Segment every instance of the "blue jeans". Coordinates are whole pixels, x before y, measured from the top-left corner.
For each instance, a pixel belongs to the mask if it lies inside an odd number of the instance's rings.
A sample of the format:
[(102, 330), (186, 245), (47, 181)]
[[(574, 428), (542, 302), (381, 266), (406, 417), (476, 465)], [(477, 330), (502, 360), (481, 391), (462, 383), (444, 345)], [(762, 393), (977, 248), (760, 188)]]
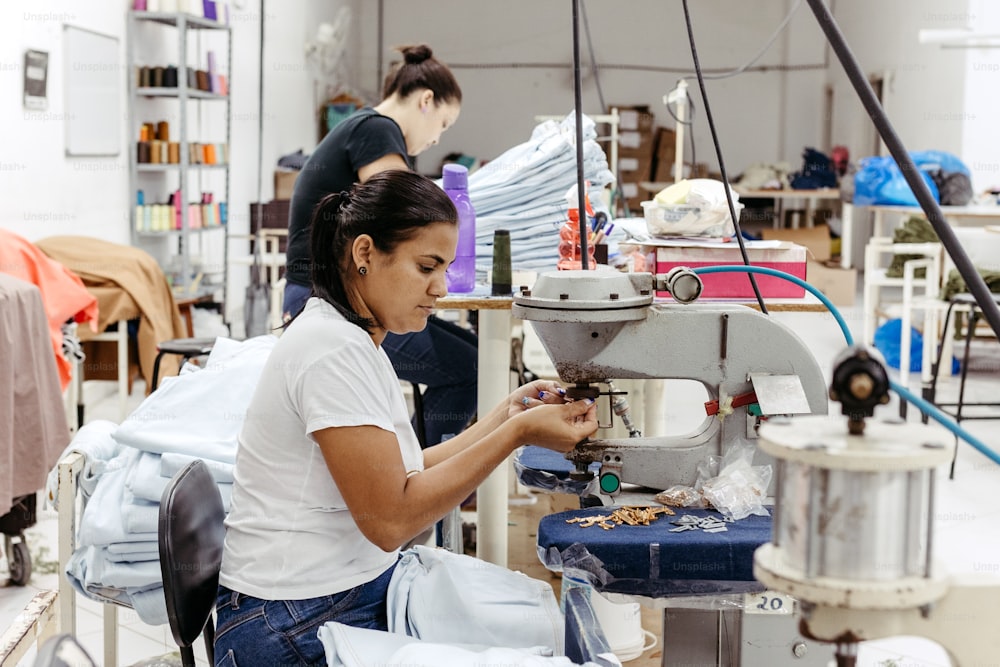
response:
[(215, 667), (235, 667), (273, 666), (302, 667), (326, 664), (324, 648), (317, 635), (320, 626), (329, 621), (337, 621), (351, 626), (387, 631), (386, 597), (389, 583), (396, 564), (374, 580), (337, 594), (302, 600), (265, 600), (245, 595), (220, 585), (216, 604), (217, 622), (215, 645)]
[[(478, 341), (472, 332), (432, 315), (423, 331), (400, 335), (389, 333), (382, 344), (400, 380), (425, 385), (423, 393), (423, 409), (426, 442), (428, 446), (438, 444), (444, 435), (460, 433), (475, 414), (477, 406)], [(283, 313), (297, 314), (309, 298), (311, 288), (289, 282), (285, 287)]]

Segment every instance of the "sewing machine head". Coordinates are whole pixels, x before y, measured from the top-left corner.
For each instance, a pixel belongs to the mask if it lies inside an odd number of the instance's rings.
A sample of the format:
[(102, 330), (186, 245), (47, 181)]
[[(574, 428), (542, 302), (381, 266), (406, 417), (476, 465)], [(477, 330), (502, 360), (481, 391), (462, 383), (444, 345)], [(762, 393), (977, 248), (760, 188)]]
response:
[(721, 455), (733, 444), (755, 440), (758, 416), (827, 412), (826, 384), (814, 358), (801, 340), (787, 327), (748, 307), (734, 304), (674, 303), (654, 302), (655, 290), (663, 290), (692, 301), (701, 292), (696, 276), (687, 271), (657, 276), (646, 273), (624, 273), (599, 267), (596, 271), (562, 271), (542, 274), (532, 288), (514, 297), (513, 316), (530, 321), (562, 381), (568, 384), (570, 397), (610, 396), (613, 412), (622, 418), (620, 393), (599, 388), (619, 379), (684, 379), (702, 382), (710, 397), (704, 422), (692, 432), (682, 436), (642, 437), (638, 428), (629, 428), (631, 438), (594, 440), (582, 443), (569, 456), (583, 473), (591, 462), (601, 461), (601, 492), (615, 496), (622, 481), (661, 490), (677, 484), (693, 485), (699, 463), (710, 454)]

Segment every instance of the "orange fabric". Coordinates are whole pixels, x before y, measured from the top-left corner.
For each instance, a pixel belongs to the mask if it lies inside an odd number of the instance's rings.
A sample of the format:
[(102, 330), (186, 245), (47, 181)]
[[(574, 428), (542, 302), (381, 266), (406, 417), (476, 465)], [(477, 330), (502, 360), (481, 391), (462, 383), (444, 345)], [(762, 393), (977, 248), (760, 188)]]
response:
[(62, 390), (67, 387), (71, 377), (72, 364), (62, 353), (62, 324), (71, 319), (78, 323), (89, 322), (92, 329), (96, 332), (99, 309), (96, 297), (88, 291), (79, 277), (60, 263), (51, 259), (36, 246), (22, 237), (6, 230), (0, 229), (0, 271), (36, 285), (40, 290), (46, 314), (51, 342)]

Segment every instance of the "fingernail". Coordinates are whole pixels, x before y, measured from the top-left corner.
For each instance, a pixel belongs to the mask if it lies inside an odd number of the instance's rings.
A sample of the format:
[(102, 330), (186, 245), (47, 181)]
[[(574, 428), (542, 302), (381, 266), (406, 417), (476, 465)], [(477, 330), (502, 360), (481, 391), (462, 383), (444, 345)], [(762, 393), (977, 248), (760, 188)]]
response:
[(546, 397), (546, 393), (543, 389), (542, 391), (539, 391), (538, 396), (539, 399), (544, 399), (545, 395)]
[(587, 405), (591, 405), (595, 403), (594, 399), (588, 398), (585, 399)]
[(566, 394), (566, 390), (563, 388), (558, 388), (558, 392), (561, 396), (565, 396)]

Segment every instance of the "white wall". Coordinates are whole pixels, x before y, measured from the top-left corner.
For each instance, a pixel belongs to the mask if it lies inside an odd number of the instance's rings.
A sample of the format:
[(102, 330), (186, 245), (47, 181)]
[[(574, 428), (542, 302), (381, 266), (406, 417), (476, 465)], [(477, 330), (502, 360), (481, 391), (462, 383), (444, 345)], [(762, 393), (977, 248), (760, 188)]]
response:
[[(855, 56), (866, 74), (888, 74), (889, 82), (886, 109), (891, 123), (908, 150), (938, 149), (961, 155), (963, 147), (963, 134), (967, 119), (964, 108), (965, 71), (964, 52), (960, 50), (943, 50), (936, 46), (918, 44), (918, 33), (921, 28), (943, 29), (964, 26), (968, 11), (968, 0), (884, 0), (862, 3), (842, 0), (836, 3), (834, 14)], [(834, 87), (833, 140), (849, 147), (852, 160), (872, 155), (875, 137), (871, 121), (857, 97), (837, 59), (831, 55), (830, 82)]]
[[(964, 111), (968, 114), (962, 145), (962, 157), (972, 172), (973, 185), (976, 192), (991, 188), (1000, 188), (1000, 109), (1000, 44), (989, 49), (979, 48), (966, 50)], [(978, 32), (996, 35), (1000, 33), (1000, 5), (994, 0), (970, 0), (968, 25)]]
[[(8, 0), (0, 4), (0, 127), (4, 127), (0, 161), (0, 225), (31, 240), (62, 234), (80, 234), (97, 236), (119, 243), (129, 243), (128, 206), (131, 201), (127, 186), (129, 140), (126, 136), (124, 121), (121, 126), (121, 153), (115, 157), (65, 157), (64, 86), (67, 73), (72, 74), (72, 64), (64, 63), (63, 23), (117, 37), (124, 63), (125, 43), (125, 2), (80, 3), (70, 0)], [(22, 106), (24, 53), (26, 49), (47, 51), (49, 55), (47, 95), (49, 107), (44, 111), (28, 111)], [(123, 82), (123, 92), (119, 107), (107, 111), (124, 119), (125, 97)]]
[[(0, 160), (0, 226), (32, 240), (63, 234), (91, 236), (122, 244), (130, 244), (129, 213), (135, 196), (128, 186), (128, 154), (138, 136), (127, 125), (126, 17), (131, 1), (117, 0), (83, 3), (72, 0), (6, 0), (0, 4), (0, 123), (4, 128)], [(273, 193), (273, 166), (279, 156), (301, 147), (309, 152), (318, 140), (313, 115), (312, 76), (304, 64), (303, 48), (321, 20), (332, 20), (341, 4), (360, 5), (360, 1), (297, 0), (293, 2), (266, 1), (263, 199), (269, 201)], [(118, 107), (106, 111), (121, 118), (121, 153), (113, 157), (65, 157), (65, 76), (72, 73), (72, 63), (64, 63), (62, 44), (63, 23), (110, 35), (118, 39), (122, 66), (122, 94)], [(230, 233), (246, 234), (249, 223), (249, 204), (257, 199), (260, 0), (246, 0), (232, 10), (233, 67), (227, 66), (225, 38), (218, 34), (200, 34), (201, 47), (216, 50), (221, 70), (229, 73), (231, 89), (230, 190)], [(22, 108), (22, 68), (25, 49), (48, 51), (48, 109), (42, 113)], [(214, 102), (190, 105), (188, 139), (217, 142), (225, 135), (225, 115)], [(143, 26), (138, 60), (145, 64), (164, 64), (176, 58), (175, 32), (156, 26)], [(175, 136), (180, 126), (176, 101), (144, 101), (140, 121), (168, 120)], [(236, 265), (230, 272), (229, 318), (240, 320), (247, 269)], [(207, 270), (221, 270), (223, 246), (221, 232), (204, 233), (202, 253)], [(172, 186), (153, 177), (143, 177), (148, 202), (164, 197)], [(193, 176), (191, 186), (215, 191), (221, 200), (221, 186), (216, 175)], [(144, 246), (161, 261), (175, 251), (172, 242)], [(231, 241), (230, 254), (246, 254), (247, 242)], [(189, 58), (201, 53), (192, 45)]]
[[(384, 57), (387, 65), (397, 54), (390, 49), (397, 44), (428, 42), (441, 60), (451, 65), (464, 91), (463, 115), (438, 146), (421, 157), (420, 170), (435, 171), (443, 154), (459, 150), (486, 159), (528, 139), (535, 114), (565, 114), (573, 108), (572, 59), (572, 16), (570, 3), (521, 0), (491, 3), (456, 0), (384, 0)], [(824, 75), (822, 71), (787, 74), (774, 70), (708, 83), (709, 98), (730, 174), (735, 174), (752, 162), (783, 160), (799, 163), (802, 148), (820, 141), (820, 104)], [(677, 69), (673, 72), (602, 69), (599, 76), (607, 104), (649, 104), (658, 125), (674, 126), (661, 100), (684, 72), (691, 72), (692, 61), (680, 2), (585, 0), (598, 64)], [(777, 27), (791, 2), (742, 3), (725, 0), (700, 0), (691, 3), (692, 20), (702, 68), (722, 70), (736, 68), (756, 53)], [(758, 65), (779, 65), (786, 50), (790, 65), (822, 64), (823, 52), (814, 23), (801, 7), (790, 32), (783, 37), (759, 60)], [(359, 81), (369, 89), (374, 89), (377, 48), (376, 2), (364, 3)], [(690, 90), (697, 106), (695, 132), (697, 161), (717, 165), (697, 85)], [(593, 78), (588, 75), (583, 86), (585, 112), (598, 113), (598, 98)], [(581, 61), (589, 69), (589, 53), (581, 20)], [(560, 67), (530, 67), (532, 63), (556, 64)]]

